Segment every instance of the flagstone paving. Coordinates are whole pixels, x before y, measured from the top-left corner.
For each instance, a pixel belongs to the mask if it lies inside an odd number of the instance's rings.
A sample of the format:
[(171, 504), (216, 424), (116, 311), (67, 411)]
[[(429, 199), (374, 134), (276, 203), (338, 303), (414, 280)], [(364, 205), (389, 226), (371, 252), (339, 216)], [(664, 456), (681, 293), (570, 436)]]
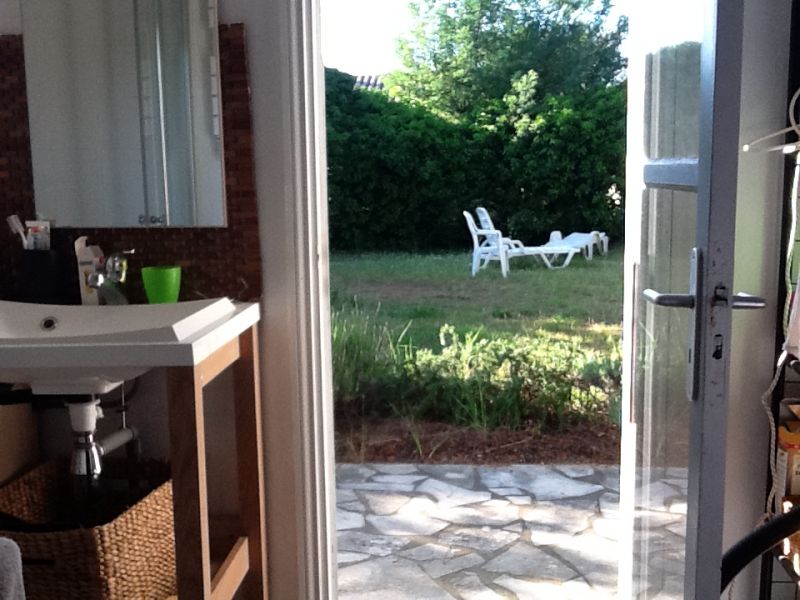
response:
[[(338, 596), (341, 600), (425, 600), (452, 599), (475, 600), (606, 600), (616, 596), (619, 524), (619, 468), (615, 466), (573, 465), (535, 465), (492, 467), (463, 465), (339, 464), (337, 470)], [(666, 567), (672, 589), (676, 573), (682, 572), (680, 546), (685, 508), (685, 477), (679, 472), (649, 485), (647, 520), (659, 526), (653, 545), (660, 568)], [(666, 584), (657, 597), (671, 600), (673, 593)]]

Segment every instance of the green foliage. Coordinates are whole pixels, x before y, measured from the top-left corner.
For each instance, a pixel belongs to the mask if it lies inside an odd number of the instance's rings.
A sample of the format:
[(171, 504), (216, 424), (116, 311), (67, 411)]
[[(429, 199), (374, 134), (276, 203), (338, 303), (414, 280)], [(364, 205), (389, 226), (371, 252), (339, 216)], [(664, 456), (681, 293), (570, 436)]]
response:
[(328, 181), (330, 200), (330, 234), (333, 247), (340, 249), (404, 248), (408, 250), (454, 246), (464, 242), (464, 227), (460, 213), (472, 187), (471, 174), (476, 161), (473, 154), (485, 159), (487, 148), (471, 145), (470, 130), (438, 118), (424, 109), (389, 100), (384, 94), (353, 90), (354, 77), (332, 70), (326, 70), (328, 102)]
[(548, 95), (575, 94), (585, 89), (609, 84), (619, 76), (625, 63), (617, 50), (627, 26), (624, 21), (609, 31), (606, 21), (609, 10), (608, 0), (599, 3), (588, 0), (543, 0), (521, 3), (516, 0), (415, 0), (411, 5), (417, 24), (410, 37), (399, 42), (399, 50), (405, 69), (392, 74), (389, 80), (391, 95), (424, 106), (433, 112), (453, 119), (474, 122), (505, 113), (501, 105), (507, 94), (514, 94), (515, 84), (534, 75), (537, 83), (535, 95), (541, 100)]
[(387, 416), (393, 411), (410, 418), (436, 420), (483, 429), (506, 427), (514, 429), (533, 428), (543, 431), (558, 430), (578, 422), (603, 421), (617, 416), (610, 414), (618, 405), (620, 359), (617, 344), (612, 339), (603, 354), (583, 349), (574, 343), (540, 335), (517, 335), (512, 337), (488, 339), (479, 329), (460, 336), (452, 325), (444, 325), (440, 331), (440, 351), (388, 342), (393, 338), (387, 329), (357, 322), (365, 315), (356, 313), (334, 315), (333, 356), (354, 354), (361, 358), (356, 368), (344, 365), (341, 371), (334, 366), (335, 403), (339, 414), (366, 413)]
[(619, 323), (622, 318), (622, 252), (615, 250), (590, 262), (576, 258), (567, 270), (557, 271), (515, 263), (511, 278), (503, 279), (496, 267), (487, 269), (474, 279), (468, 277), (469, 257), (466, 253), (414, 255), (400, 254), (333, 255), (331, 265), (334, 393), (337, 415), (359, 419), (365, 416), (402, 416), (411, 419), (437, 419), (481, 428), (506, 427), (557, 429), (578, 421), (597, 419), (618, 420), (620, 376)]
[[(625, 99), (623, 86), (616, 86), (597, 89), (573, 96), (548, 97), (536, 119), (524, 125), (520, 122), (514, 138), (506, 149), (513, 179), (519, 187), (504, 209), (537, 230), (528, 232), (533, 238), (545, 236), (552, 228), (566, 232), (595, 229), (618, 235), (622, 233), (624, 221), (624, 204), (610, 195), (610, 189), (620, 189), (624, 176), (625, 132)], [(524, 212), (524, 219), (519, 217), (518, 211)]]
[(333, 385), (333, 392), (338, 404), (346, 406), (362, 402), (379, 381), (384, 385), (393, 378), (396, 374), (402, 334), (395, 340), (389, 327), (377, 319), (377, 313), (373, 315), (368, 314), (355, 305), (351, 310), (346, 312), (334, 311), (331, 317), (331, 337), (334, 350), (333, 355), (333, 371), (335, 375)]
[[(623, 188), (625, 99), (621, 86), (591, 90), (577, 97), (548, 97), (534, 120), (521, 116), (513, 120), (514, 134), (507, 137), (502, 133), (447, 121), (421, 108), (390, 100), (385, 94), (352, 90), (354, 77), (327, 69), (328, 95), (328, 179), (331, 247), (340, 250), (402, 249), (408, 251), (463, 247), (470, 242), (461, 212), (482, 204), (490, 210), (498, 227), (505, 228), (513, 222), (514, 234), (527, 243), (542, 243), (551, 229), (570, 231), (605, 230), (615, 239), (621, 238), (624, 208), (607, 197), (610, 187)], [(524, 106), (524, 98), (514, 106)]]
[(625, 96), (618, 79), (624, 62), (617, 51), (625, 23), (610, 31), (606, 24), (608, 1), (572, 0), (541, 0), (522, 4), (515, 0), (419, 0), (413, 3), (419, 22), (413, 36), (400, 45), (407, 70), (388, 76), (388, 93), (353, 90), (354, 77), (326, 69), (331, 246), (337, 250), (424, 250), (463, 247), (470, 242), (461, 212), (482, 205), (491, 211), (497, 225), (529, 244), (543, 243), (551, 230), (574, 231), (604, 230), (614, 239), (621, 238), (623, 205), (609, 196), (609, 190), (623, 191)]

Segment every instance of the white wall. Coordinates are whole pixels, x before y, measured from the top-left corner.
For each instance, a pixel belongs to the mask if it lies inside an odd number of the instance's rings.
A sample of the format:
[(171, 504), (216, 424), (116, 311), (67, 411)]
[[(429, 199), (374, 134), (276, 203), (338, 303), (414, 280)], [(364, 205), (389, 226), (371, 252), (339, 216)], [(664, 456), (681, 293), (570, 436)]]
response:
[[(772, 377), (776, 312), (782, 308), (777, 297), (779, 248), (783, 194), (783, 157), (779, 154), (741, 153), (739, 159), (735, 268), (734, 280), (735, 290), (765, 296), (768, 302), (767, 310), (734, 312), (730, 379), (726, 471), (724, 542), (726, 548), (751, 531), (763, 512), (769, 430), (758, 400)], [(743, 43), (743, 69), (740, 134), (741, 144), (783, 127), (786, 119), (790, 10), (791, 0), (772, 0), (767, 10), (761, 0), (745, 0), (745, 31)], [(750, 600), (757, 597), (760, 561), (756, 560), (738, 580), (735, 587), (735, 599)]]
[(20, 0), (0, 0), (0, 35), (11, 34), (21, 34), (22, 30)]

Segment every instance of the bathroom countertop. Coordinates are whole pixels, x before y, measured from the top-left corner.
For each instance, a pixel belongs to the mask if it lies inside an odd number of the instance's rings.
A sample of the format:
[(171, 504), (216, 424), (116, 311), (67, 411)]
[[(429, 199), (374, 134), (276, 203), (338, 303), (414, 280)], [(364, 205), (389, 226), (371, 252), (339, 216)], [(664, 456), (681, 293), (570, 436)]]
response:
[[(59, 353), (58, 363), (48, 366), (67, 369), (87, 366), (117, 368), (144, 368), (190, 366), (198, 364), (224, 345), (237, 337), (260, 320), (260, 312), (258, 303), (236, 303), (234, 312), (225, 320), (207, 327), (180, 341), (167, 341), (121, 342), (97, 340), (78, 340), (70, 343), (60, 342), (58, 347), (69, 351)], [(46, 340), (26, 340), (17, 344), (12, 341), (2, 344), (3, 350), (13, 350), (13, 352), (4, 352), (3, 369), (26, 368), (41, 361), (42, 355), (54, 346)]]

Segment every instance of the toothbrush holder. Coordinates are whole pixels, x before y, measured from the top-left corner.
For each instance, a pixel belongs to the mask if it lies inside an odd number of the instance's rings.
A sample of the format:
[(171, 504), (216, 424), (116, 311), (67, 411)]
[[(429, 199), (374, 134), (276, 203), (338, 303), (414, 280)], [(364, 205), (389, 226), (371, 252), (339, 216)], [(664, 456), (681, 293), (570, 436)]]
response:
[(178, 301), (181, 281), (181, 266), (153, 266), (151, 267), (143, 267), (141, 270), (142, 279), (146, 296), (149, 303), (153, 304), (158, 303), (174, 303)]

